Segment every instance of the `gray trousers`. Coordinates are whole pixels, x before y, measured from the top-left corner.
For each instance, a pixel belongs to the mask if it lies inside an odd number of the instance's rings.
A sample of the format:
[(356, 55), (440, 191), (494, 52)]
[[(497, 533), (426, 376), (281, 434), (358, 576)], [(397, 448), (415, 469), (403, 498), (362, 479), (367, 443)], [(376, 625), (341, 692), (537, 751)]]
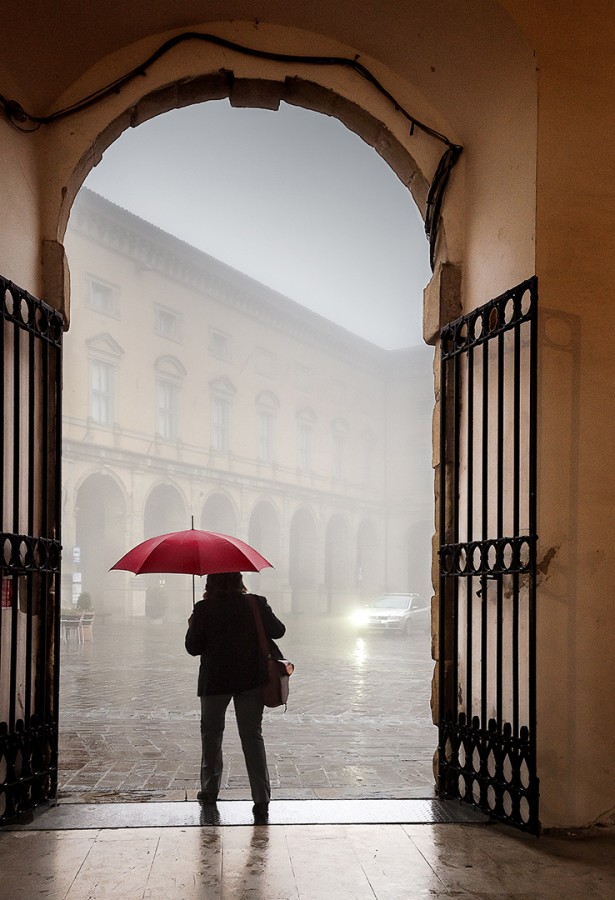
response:
[(225, 715), (229, 702), (233, 699), (238, 729), (250, 784), (253, 803), (270, 802), (270, 783), (264, 742), (262, 734), (262, 720), (264, 707), (261, 687), (252, 690), (235, 694), (210, 695), (201, 697), (201, 728), (202, 750), (201, 773), (201, 791), (216, 798), (220, 789), (223, 767), (222, 743), (225, 724)]

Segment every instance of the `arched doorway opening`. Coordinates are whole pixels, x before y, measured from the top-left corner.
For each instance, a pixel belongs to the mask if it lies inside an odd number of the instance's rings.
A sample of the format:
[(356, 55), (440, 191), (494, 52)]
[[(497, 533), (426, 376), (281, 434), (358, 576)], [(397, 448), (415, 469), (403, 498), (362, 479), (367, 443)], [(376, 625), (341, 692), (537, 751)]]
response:
[(383, 567), (381, 561), (381, 548), (376, 527), (370, 519), (363, 519), (360, 524), (357, 533), (356, 556), (356, 571), (357, 593), (359, 605), (363, 605), (383, 590), (384, 586), (382, 579)]
[(325, 541), (325, 574), (326, 606), (328, 614), (335, 615), (343, 614), (356, 605), (351, 575), (350, 534), (348, 523), (345, 518), (339, 514), (331, 517), (327, 525)]
[[(278, 561), (280, 554), (280, 530), (279, 515), (272, 503), (266, 500), (259, 500), (252, 511), (249, 522), (248, 533), (248, 542), (270, 561)], [(277, 569), (266, 569), (259, 573), (250, 573), (246, 579), (252, 591), (268, 596), (277, 609), (283, 608), (282, 587)]]
[[(273, 580), (278, 579), (279, 610), (289, 627), (289, 637), (302, 634), (298, 622), (316, 621), (301, 650), (306, 684), (337, 661), (324, 655), (341, 652), (330, 627), (333, 620), (343, 621), (344, 653), (349, 654), (363, 684), (374, 682), (367, 640), (348, 629), (346, 611), (359, 602), (355, 554), (366, 573), (367, 584), (386, 581), (385, 557), (367, 525), (363, 526), (360, 552), (352, 545), (351, 532), (364, 519), (381, 536), (386, 518), (385, 472), (404, 468), (402, 454), (387, 459), (387, 387), (384, 382), (390, 367), (385, 348), (300, 313), (294, 304), (288, 328), (280, 327), (282, 297), (266, 308), (267, 325), (283, 332), (283, 343), (272, 344), (262, 325), (263, 314), (243, 291), (238, 300), (234, 281), (225, 291), (229, 306), (223, 322), (213, 304), (199, 299), (199, 318), (190, 318), (177, 300), (186, 292), (185, 260), (176, 256), (177, 247), (156, 248), (128, 240), (124, 248), (136, 247), (139, 278), (148, 284), (154, 304), (154, 340), (174, 340), (173, 355), (182, 361), (182, 348), (198, 334), (198, 356), (189, 363), (183, 356), (183, 372), (155, 369), (160, 377), (178, 374), (172, 380), (175, 389), (161, 396), (165, 423), (180, 422), (180, 427), (159, 427), (133, 485), (138, 499), (142, 473), (169, 471), (190, 500), (178, 509), (198, 512), (204, 484), (212, 492), (206, 499), (199, 518), (200, 527), (245, 536), (276, 564), (276, 571), (245, 579), (277, 603)], [(404, 650), (400, 642), (379, 655), (378, 679), (384, 675), (391, 651)], [(360, 691), (354, 713), (373, 701), (374, 686)], [(250, 319), (239, 325), (230, 324), (238, 306), (249, 305)], [(181, 424), (182, 409), (187, 420), (201, 427), (197, 438)], [(138, 354), (144, 358), (149, 339), (144, 329), (139, 335)], [(202, 295), (201, 271), (188, 273)], [(160, 273), (165, 278), (164, 293), (153, 292)], [(159, 516), (154, 530), (174, 530), (166, 519), (163, 527)], [(169, 279), (182, 280), (176, 291), (168, 290)], [(422, 681), (427, 694), (429, 681), (429, 662)], [(404, 658), (404, 668), (397, 667), (398, 674), (405, 673), (411, 662)], [(212, 300), (220, 307), (225, 298), (215, 293)], [(245, 384), (249, 384), (249, 404), (244, 402)], [(172, 499), (159, 497), (159, 509)], [(306, 359), (308, 342), (314, 355)], [(398, 777), (391, 767), (391, 784)], [(342, 794), (348, 789), (336, 784)]]
[(318, 576), (319, 569), (318, 548), (320, 543), (314, 516), (307, 508), (300, 508), (294, 514), (291, 520), (289, 535), (289, 580), (291, 592), (291, 609), (294, 614), (314, 614), (322, 611), (323, 604), (322, 591), (322, 580)]
[[(146, 574), (139, 577), (145, 585), (145, 611), (147, 616), (156, 622), (169, 618), (184, 618), (186, 612), (189, 608), (188, 600), (190, 595), (188, 580), (184, 575), (160, 573), (158, 574)], [(189, 525), (186, 504), (178, 489), (173, 484), (158, 484), (152, 489), (145, 502), (143, 528), (144, 538), (186, 529)]]
[(126, 501), (120, 488), (110, 474), (96, 474), (86, 477), (79, 488), (76, 497), (76, 544), (73, 550), (73, 582), (71, 604), (75, 606), (81, 592), (89, 594), (93, 608), (102, 616), (115, 612), (124, 612), (124, 590), (118, 590), (117, 580), (109, 575), (109, 567), (123, 554), (126, 540)]
[(224, 534), (237, 535), (237, 516), (232, 502), (227, 495), (218, 492), (210, 495), (205, 502), (201, 515), (201, 522), (200, 527), (205, 530), (218, 532)]

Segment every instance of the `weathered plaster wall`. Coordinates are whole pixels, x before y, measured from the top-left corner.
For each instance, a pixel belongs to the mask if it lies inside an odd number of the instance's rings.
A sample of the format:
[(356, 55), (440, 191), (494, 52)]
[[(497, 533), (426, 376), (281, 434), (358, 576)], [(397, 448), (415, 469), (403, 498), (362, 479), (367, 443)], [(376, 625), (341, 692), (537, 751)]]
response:
[(612, 749), (615, 724), (613, 635), (615, 628), (615, 581), (612, 532), (615, 495), (613, 383), (615, 379), (612, 300), (615, 277), (614, 229), (615, 217), (615, 157), (612, 140), (615, 123), (614, 11), (611, 2), (541, 4), (509, 0), (505, 4), (521, 23), (537, 51), (540, 100), (538, 143), (537, 255), (541, 313), (538, 505), (541, 571), (538, 595), (538, 674), (539, 760), (543, 822), (548, 825), (576, 825), (615, 820), (615, 768)]
[(5, 119), (0, 118), (0, 179), (1, 201), (0, 230), (0, 273), (20, 286), (27, 287), (35, 294), (40, 290), (41, 233), (40, 228), (39, 203), (40, 194), (37, 161), (37, 140), (33, 135), (23, 135), (7, 123)]

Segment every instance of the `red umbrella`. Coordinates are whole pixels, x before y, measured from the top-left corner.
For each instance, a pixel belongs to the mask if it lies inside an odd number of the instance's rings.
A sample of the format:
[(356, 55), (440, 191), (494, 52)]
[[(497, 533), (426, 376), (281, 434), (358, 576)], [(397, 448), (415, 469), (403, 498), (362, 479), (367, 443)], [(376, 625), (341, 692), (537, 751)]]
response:
[(228, 535), (196, 529), (169, 533), (148, 539), (133, 548), (110, 568), (131, 571), (136, 574), (149, 573), (178, 573), (200, 575), (229, 572), (261, 571), (264, 567), (273, 567), (261, 554), (244, 542)]

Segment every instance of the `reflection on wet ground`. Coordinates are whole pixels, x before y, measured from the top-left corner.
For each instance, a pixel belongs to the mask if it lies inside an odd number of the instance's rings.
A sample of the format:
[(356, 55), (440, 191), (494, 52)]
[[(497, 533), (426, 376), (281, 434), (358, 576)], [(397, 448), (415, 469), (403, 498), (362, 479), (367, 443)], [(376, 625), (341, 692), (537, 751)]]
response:
[[(432, 759), (437, 739), (429, 707), (432, 670), (428, 634), (401, 637), (387, 634), (360, 635), (343, 619), (286, 617), (287, 635), (281, 643), (284, 653), (296, 663), (287, 710), (266, 710), (265, 732), (274, 797), (287, 799), (375, 797), (394, 798), (433, 796)], [(145, 619), (121, 623), (96, 623), (93, 643), (62, 645), (61, 676), (60, 797), (76, 799), (125, 799), (141, 797), (176, 799), (193, 796), (197, 789), (200, 754), (199, 717), (196, 684), (198, 661), (186, 655), (183, 645), (185, 622), (156, 625)], [(225, 739), (225, 768), (222, 798), (249, 799), (249, 788), (235, 724), (230, 708)]]

